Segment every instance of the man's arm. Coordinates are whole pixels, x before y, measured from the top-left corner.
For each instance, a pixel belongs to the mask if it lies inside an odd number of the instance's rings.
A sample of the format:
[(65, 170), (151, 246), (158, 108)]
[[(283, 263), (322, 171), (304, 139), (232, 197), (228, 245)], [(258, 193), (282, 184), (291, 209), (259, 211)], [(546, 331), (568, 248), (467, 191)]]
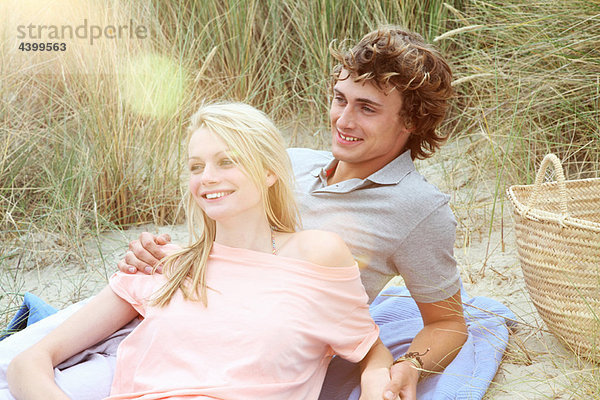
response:
[(433, 303), (416, 303), (420, 310), (424, 325), (424, 328), (417, 334), (408, 351), (416, 351), (420, 353), (426, 352), (429, 347), (429, 350), (425, 355), (421, 357), (424, 365), (424, 370), (434, 372), (440, 372), (454, 359), (467, 339), (467, 326), (464, 318), (460, 290), (456, 294), (445, 300)]
[(54, 367), (75, 354), (91, 346), (110, 335), (130, 321), (138, 314), (130, 305), (113, 292), (111, 288), (107, 286), (85, 306), (51, 332), (39, 342), (15, 357), (8, 366), (7, 373), (7, 379), (11, 393), (18, 399), (69, 399), (56, 384), (54, 378)]
[[(420, 358), (423, 362), (423, 370), (440, 372), (453, 360), (467, 338), (467, 328), (464, 318), (460, 292), (460, 282), (453, 253), (455, 240), (456, 221), (448, 204), (442, 204), (418, 224), (399, 247), (394, 258), (395, 264), (404, 266), (405, 280), (420, 311), (424, 327), (415, 337), (407, 352), (427, 353)], [(402, 399), (416, 399), (416, 386), (421, 375), (426, 376), (428, 372), (420, 372), (410, 360), (395, 364), (391, 369), (392, 387), (401, 390)], [(436, 300), (430, 303), (429, 297), (438, 295), (430, 300)]]
[[(390, 388), (393, 393), (400, 393), (401, 399), (416, 400), (416, 388), (418, 381), (421, 376), (425, 377), (432, 372), (441, 372), (454, 358), (461, 348), (467, 338), (467, 329), (463, 313), (460, 290), (456, 294), (445, 300), (432, 303), (423, 303), (417, 302), (425, 327), (416, 335), (407, 352), (416, 352), (424, 355), (420, 357), (423, 363), (423, 371), (419, 371), (411, 361), (403, 361), (392, 366), (390, 371), (392, 380)], [(395, 399), (391, 393), (385, 399)]]

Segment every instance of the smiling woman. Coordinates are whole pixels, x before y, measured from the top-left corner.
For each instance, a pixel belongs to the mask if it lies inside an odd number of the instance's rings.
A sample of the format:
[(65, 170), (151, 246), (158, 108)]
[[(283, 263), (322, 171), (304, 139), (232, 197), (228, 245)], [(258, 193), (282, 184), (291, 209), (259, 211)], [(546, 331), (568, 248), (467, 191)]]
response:
[(114, 274), (103, 291), (39, 342), (13, 359), (7, 372), (10, 389), (16, 398), (41, 399), (66, 397), (54, 380), (54, 367), (78, 352), (103, 339), (138, 315), (144, 318), (119, 346), (109, 399), (159, 398), (270, 399), (318, 399), (329, 363), (334, 353), (352, 362), (360, 362), (365, 372), (362, 386), (365, 399), (381, 399), (390, 382), (391, 354), (378, 338), (379, 329), (370, 316), (367, 295), (361, 282), (358, 267), (345, 243), (336, 234), (323, 231), (295, 231), (299, 221), (294, 198), (290, 164), (281, 135), (265, 114), (245, 104), (212, 104), (203, 106), (193, 117), (189, 132), (187, 210), (191, 244), (182, 249), (170, 244), (162, 248), (172, 254), (162, 261), (164, 274)]
[[(171, 268), (176, 268), (177, 272), (157, 298), (157, 304), (166, 304), (174, 290), (181, 289), (187, 298), (196, 298), (199, 290), (201, 300), (206, 303), (205, 265), (214, 240), (239, 247), (239, 243), (229, 242), (228, 237), (238, 237), (234, 232), (245, 232), (246, 236), (254, 240), (249, 245), (255, 249), (264, 251), (271, 248), (271, 229), (282, 234), (294, 232), (299, 224), (298, 212), (293, 192), (293, 180), (291, 166), (281, 134), (265, 114), (248, 105), (240, 104), (213, 104), (201, 107), (192, 117), (188, 133), (188, 188), (185, 201), (190, 234), (190, 248), (167, 258), (163, 267), (168, 275)], [(192, 279), (191, 291), (184, 283), (190, 275)]]

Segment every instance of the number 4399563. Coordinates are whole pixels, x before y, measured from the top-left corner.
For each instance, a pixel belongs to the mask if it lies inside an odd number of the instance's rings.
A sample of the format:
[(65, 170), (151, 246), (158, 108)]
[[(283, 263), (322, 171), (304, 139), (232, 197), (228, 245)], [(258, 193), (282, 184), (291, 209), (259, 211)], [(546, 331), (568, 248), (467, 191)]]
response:
[(34, 42), (33, 43), (27, 42), (21, 42), (18, 47), (19, 50), (24, 51), (66, 51), (67, 46), (65, 42), (56, 43), (48, 42), (44, 43), (44, 42), (40, 43)]

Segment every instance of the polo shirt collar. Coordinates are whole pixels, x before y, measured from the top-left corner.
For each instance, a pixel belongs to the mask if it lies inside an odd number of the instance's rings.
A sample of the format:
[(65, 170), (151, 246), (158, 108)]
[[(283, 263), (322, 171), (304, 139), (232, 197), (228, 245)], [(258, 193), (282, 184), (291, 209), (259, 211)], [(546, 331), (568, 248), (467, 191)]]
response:
[[(384, 185), (391, 184), (398, 184), (406, 175), (415, 170), (414, 164), (411, 158), (411, 154), (410, 150), (406, 150), (388, 164), (365, 179), (375, 183)], [(333, 171), (339, 162), (336, 158), (332, 158), (330, 162), (323, 167), (312, 169), (311, 174), (316, 178), (320, 177), (326, 179), (328, 175), (328, 171)]]
[(338, 159), (332, 158), (325, 166), (316, 168), (311, 171), (311, 175), (312, 175), (316, 178), (320, 176), (324, 177), (322, 178), (327, 178), (332, 171), (334, 171), (339, 161)]
[(366, 179), (374, 183), (385, 185), (386, 184), (397, 184), (407, 175), (416, 169), (411, 158), (411, 154), (410, 150), (407, 150), (401, 154), (385, 166), (368, 177)]

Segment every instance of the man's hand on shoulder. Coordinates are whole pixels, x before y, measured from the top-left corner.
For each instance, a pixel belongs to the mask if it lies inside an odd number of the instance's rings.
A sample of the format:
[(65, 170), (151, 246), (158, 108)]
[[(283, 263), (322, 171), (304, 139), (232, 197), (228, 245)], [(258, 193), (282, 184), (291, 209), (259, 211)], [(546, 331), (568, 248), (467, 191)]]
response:
[(341, 237), (335, 233), (327, 231), (315, 230), (307, 230), (301, 232), (298, 238), (300, 243), (299, 247), (305, 260), (320, 265), (330, 267), (348, 267), (354, 265), (355, 261), (348, 247)]
[[(163, 258), (180, 247), (170, 243), (170, 237), (167, 233), (156, 236), (148, 232), (143, 232), (138, 239), (129, 243), (129, 249), (126, 253), (123, 259), (119, 260), (117, 264), (119, 271), (126, 273), (135, 273), (138, 271), (148, 274), (152, 272), (154, 266)], [(161, 274), (162, 270), (160, 267), (156, 270)]]

